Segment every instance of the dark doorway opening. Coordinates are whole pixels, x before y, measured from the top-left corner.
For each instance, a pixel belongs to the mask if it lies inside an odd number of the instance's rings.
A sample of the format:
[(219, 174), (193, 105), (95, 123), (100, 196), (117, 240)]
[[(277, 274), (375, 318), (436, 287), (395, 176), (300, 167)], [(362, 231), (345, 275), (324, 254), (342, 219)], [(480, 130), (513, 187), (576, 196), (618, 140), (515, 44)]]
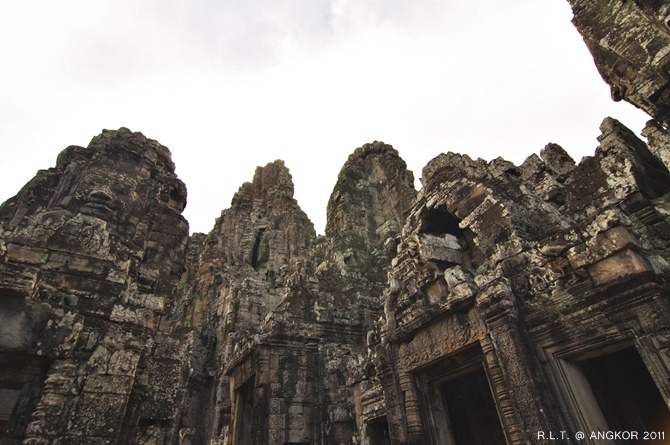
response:
[(448, 415), (455, 444), (460, 445), (506, 445), (505, 436), (501, 425), (485, 372), (482, 368), (478, 369), (442, 383), (441, 388), (441, 393)]
[(25, 435), (26, 429), (41, 397), (43, 385), (49, 364), (39, 357), (24, 356), (16, 354), (0, 354), (0, 443), (17, 444), (21, 442)]
[(236, 405), (234, 440), (234, 445), (248, 445), (254, 443), (253, 426), (254, 380), (252, 377), (236, 391), (237, 400)]
[[(636, 349), (630, 348), (611, 353), (579, 362), (578, 367), (585, 376), (610, 431), (665, 432), (665, 439), (670, 439), (670, 431), (666, 431), (670, 426), (670, 411)], [(626, 444), (636, 443), (645, 444), (666, 442), (644, 441), (641, 435), (638, 442), (625, 441)]]
[(391, 445), (388, 424), (385, 416), (384, 418), (377, 419), (368, 424), (368, 434), (370, 441), (371, 445)]

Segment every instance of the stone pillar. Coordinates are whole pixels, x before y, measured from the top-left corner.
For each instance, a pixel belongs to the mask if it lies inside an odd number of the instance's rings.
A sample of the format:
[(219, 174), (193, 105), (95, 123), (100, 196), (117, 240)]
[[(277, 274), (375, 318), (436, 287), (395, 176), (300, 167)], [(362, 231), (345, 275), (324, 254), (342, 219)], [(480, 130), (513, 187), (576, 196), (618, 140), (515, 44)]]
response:
[(255, 352), (255, 362), (254, 364), (256, 372), (255, 383), (256, 381), (256, 386), (268, 384), (271, 382), (270, 369), (270, 350), (267, 348), (259, 347)]
[[(270, 371), (270, 349), (263, 347), (258, 347), (254, 354), (254, 366), (255, 372), (253, 394), (253, 423), (255, 443), (273, 445), (275, 443), (270, 437), (269, 431), (270, 427), (269, 418), (270, 414), (269, 407), (269, 399), (271, 378)], [(242, 414), (238, 412), (237, 415)]]
[(390, 434), (391, 442), (394, 445), (406, 444), (408, 440), (408, 432), (405, 412), (401, 395), (400, 385), (398, 384), (396, 368), (393, 364), (398, 362), (388, 358), (397, 356), (396, 354), (392, 354), (390, 345), (386, 345), (382, 350), (386, 353), (379, 355), (380, 361), (377, 370), (383, 390), (383, 396), (386, 410), (388, 426)]
[(410, 374), (403, 371), (399, 376), (400, 387), (404, 397), (406, 417), (409, 434), (410, 443), (423, 444), (424, 442), (424, 434), (416, 385), (414, 381), (414, 377)]
[(477, 299), (478, 309), (488, 329), (489, 337), (482, 342), (485, 359), (494, 394), (498, 403), (504, 429), (511, 444), (538, 443), (538, 431), (558, 431), (565, 430), (564, 423), (547, 413), (560, 413), (552, 394), (548, 389), (542, 370), (528, 338), (523, 335), (519, 323), (519, 314), (513, 293), (505, 280), (499, 280), (482, 289)]
[(67, 419), (72, 409), (76, 394), (80, 393), (83, 380), (80, 371), (80, 362), (70, 359), (65, 360), (56, 360), (50, 368), (43, 387), (41, 399), (34, 412), (27, 428), (25, 443), (31, 445), (46, 444), (65, 434), (67, 430)]
[(670, 306), (659, 289), (659, 293), (655, 294), (645, 306), (637, 309), (636, 321), (640, 323), (634, 341), (637, 350), (648, 369), (666, 403), (670, 403)]
[(487, 375), (489, 379), (492, 391), (503, 425), (503, 429), (506, 435), (507, 439), (510, 443), (523, 443), (525, 438), (525, 434), (520, 428), (521, 423), (518, 418), (511, 396), (505, 381), (504, 375), (496, 356), (496, 352), (491, 339), (487, 336), (482, 339), (480, 343), (483, 352)]

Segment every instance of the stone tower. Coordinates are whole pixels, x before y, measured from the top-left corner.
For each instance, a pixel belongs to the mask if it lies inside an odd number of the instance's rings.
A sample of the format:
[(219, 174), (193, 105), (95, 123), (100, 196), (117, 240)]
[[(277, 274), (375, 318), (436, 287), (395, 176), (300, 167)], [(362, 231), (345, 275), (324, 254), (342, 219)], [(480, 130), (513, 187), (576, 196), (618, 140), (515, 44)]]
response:
[(344, 164), (328, 203), (326, 236), (319, 236), (293, 196), (291, 173), (280, 159), (258, 168), (251, 182), (243, 184), (210, 233), (188, 235), (188, 224), (181, 215), (186, 203), (186, 187), (177, 177), (167, 147), (125, 128), (96, 135), (87, 148), (73, 146), (63, 150), (53, 168), (42, 171), (0, 209), (0, 444), (275, 445), (354, 445), (613, 443), (608, 431), (629, 432), (623, 440), (670, 440), (670, 133), (668, 5), (655, 0), (594, 1), (570, 0), (576, 24), (615, 100), (626, 99), (654, 117), (643, 130), (646, 143), (614, 119), (604, 118), (596, 152), (578, 163), (553, 142), (518, 166), (499, 158), (489, 162), (454, 153), (439, 154), (423, 169), (419, 193), (404, 161), (391, 146), (377, 141), (356, 149)]

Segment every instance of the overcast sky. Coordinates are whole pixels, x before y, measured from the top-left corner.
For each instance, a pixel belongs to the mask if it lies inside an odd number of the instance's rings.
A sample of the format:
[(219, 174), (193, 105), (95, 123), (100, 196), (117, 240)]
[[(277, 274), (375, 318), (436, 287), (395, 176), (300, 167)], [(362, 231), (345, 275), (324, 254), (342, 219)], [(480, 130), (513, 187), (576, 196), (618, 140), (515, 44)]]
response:
[(324, 232), (327, 201), (342, 165), (355, 148), (378, 139), (396, 147), (418, 180), (423, 166), (441, 152), (453, 151), (488, 160), (501, 156), (518, 164), (551, 141), (560, 144), (578, 161), (596, 150), (599, 124), (607, 114), (618, 119), (638, 134), (649, 117), (629, 104), (611, 102), (607, 85), (600, 79), (588, 51), (570, 21), (572, 16), (567, 0), (210, 0), (0, 0), (0, 153), (2, 161), (0, 203), (15, 194), (40, 169), (54, 166), (58, 153), (68, 145), (85, 145), (104, 128), (130, 127), (170, 148), (180, 177), (188, 187), (188, 203), (185, 213), (193, 231), (207, 232), (242, 183), (251, 180), (256, 166), (283, 158), (294, 179), (296, 199), (314, 223), (318, 233)]

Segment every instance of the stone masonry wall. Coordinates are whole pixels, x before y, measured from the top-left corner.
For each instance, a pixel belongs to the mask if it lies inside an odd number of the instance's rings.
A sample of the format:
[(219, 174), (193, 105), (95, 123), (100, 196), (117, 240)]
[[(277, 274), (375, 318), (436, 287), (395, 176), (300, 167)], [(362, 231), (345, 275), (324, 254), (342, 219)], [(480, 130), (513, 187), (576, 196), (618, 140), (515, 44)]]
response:
[(54, 168), (40, 171), (18, 194), (0, 206), (0, 444), (258, 445), (540, 444), (554, 431), (558, 443), (602, 443), (590, 435), (576, 442), (576, 433), (622, 429), (670, 433), (670, 328), (670, 92), (668, 6), (656, 0), (570, 0), (574, 20), (615, 100), (628, 100), (654, 117), (641, 132), (646, 142), (612, 118), (603, 119), (597, 152), (577, 163), (554, 142), (518, 166), (499, 158), (489, 162), (454, 153), (439, 154), (424, 167), (418, 194), (405, 163), (391, 146), (377, 141), (355, 149), (341, 170), (327, 206), (326, 236), (319, 236), (294, 198), (291, 174), (280, 159), (257, 168), (251, 182), (242, 185), (209, 234), (188, 234), (188, 224), (181, 215), (186, 203), (186, 186), (177, 178), (168, 148), (126, 128), (96, 135), (87, 148), (70, 146), (60, 154)]

